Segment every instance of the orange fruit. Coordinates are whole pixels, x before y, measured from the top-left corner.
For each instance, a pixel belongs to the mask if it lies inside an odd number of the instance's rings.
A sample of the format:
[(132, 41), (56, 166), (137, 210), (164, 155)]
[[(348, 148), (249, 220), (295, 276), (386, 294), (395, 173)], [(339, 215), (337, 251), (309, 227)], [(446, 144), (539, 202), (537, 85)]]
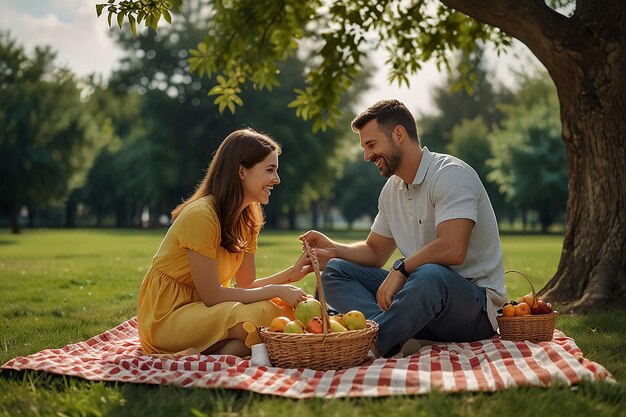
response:
[(275, 332), (283, 332), (286, 324), (291, 321), (289, 318), (282, 316), (278, 316), (280, 317), (275, 317), (270, 324), (269, 329), (270, 331)]
[(507, 304), (503, 307), (502, 312), (503, 316), (508, 317), (513, 317), (515, 314), (515, 305), (509, 304)]
[(515, 316), (522, 316), (530, 314), (531, 312), (530, 306), (526, 303), (524, 302), (520, 302), (522, 303), (518, 303), (515, 307)]

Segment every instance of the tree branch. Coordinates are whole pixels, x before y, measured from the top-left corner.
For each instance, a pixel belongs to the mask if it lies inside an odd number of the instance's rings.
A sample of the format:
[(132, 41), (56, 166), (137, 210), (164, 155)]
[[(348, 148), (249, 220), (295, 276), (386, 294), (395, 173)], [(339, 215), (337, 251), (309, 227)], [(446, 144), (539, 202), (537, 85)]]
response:
[(488, 2), (481, 0), (439, 0), (444, 4), (488, 25), (496, 27), (525, 44), (532, 52), (546, 67), (550, 71), (561, 69), (565, 66), (566, 59), (564, 55), (559, 53), (563, 48), (563, 41), (572, 35), (572, 27), (568, 18), (548, 7), (543, 0), (493, 0)]

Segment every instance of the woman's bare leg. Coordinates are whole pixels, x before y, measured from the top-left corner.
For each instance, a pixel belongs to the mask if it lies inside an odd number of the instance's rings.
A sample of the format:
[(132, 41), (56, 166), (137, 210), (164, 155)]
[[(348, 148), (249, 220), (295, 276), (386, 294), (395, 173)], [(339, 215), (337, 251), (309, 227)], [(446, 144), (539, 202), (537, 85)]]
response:
[(242, 324), (239, 324), (229, 329), (225, 339), (219, 341), (202, 352), (204, 354), (226, 354), (240, 356), (242, 357), (250, 355), (251, 350), (244, 344), (248, 334), (244, 329)]

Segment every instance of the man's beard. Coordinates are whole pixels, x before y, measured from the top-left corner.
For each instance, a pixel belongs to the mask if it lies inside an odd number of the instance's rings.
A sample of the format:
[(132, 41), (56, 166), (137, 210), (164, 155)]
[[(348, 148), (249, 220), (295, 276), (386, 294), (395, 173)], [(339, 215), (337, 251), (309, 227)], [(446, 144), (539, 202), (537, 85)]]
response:
[(401, 163), (402, 154), (398, 146), (397, 146), (392, 142), (390, 140), (390, 151), (388, 155), (382, 154), (378, 155), (377, 157), (372, 159), (372, 162), (376, 162), (378, 159), (382, 159), (381, 167), (379, 169), (381, 176), (388, 178), (392, 176), (399, 168)]

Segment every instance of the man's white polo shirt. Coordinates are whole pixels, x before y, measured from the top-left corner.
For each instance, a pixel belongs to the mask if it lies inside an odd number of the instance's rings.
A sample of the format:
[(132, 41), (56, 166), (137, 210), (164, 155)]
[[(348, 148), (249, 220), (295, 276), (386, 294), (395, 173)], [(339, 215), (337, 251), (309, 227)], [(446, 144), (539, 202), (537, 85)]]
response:
[(487, 312), (493, 328), (497, 328), (497, 311), (507, 299), (504, 283), (504, 266), (496, 218), (486, 191), (474, 169), (460, 159), (444, 154), (432, 153), (424, 146), (423, 155), (413, 183), (408, 185), (395, 175), (391, 176), (381, 191), (378, 204), (378, 213), (371, 228), (372, 232), (393, 239), (403, 256), (409, 256), (436, 238), (436, 226), (447, 220), (462, 218), (472, 220), (475, 224), (470, 239), (468, 251), (464, 263), (450, 268), (479, 286), (486, 288), (488, 304)]

